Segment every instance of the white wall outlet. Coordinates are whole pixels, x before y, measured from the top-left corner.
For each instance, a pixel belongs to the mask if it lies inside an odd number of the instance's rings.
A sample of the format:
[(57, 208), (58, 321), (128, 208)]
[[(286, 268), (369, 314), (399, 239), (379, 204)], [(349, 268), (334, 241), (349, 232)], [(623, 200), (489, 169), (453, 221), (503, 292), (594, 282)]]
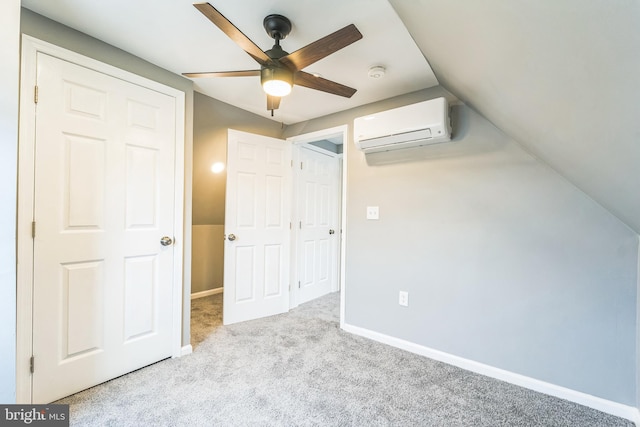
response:
[(404, 306), (408, 306), (408, 292), (404, 291), (400, 291), (399, 294), (399, 305)]
[(370, 220), (378, 220), (379, 218), (379, 207), (377, 206), (368, 206), (367, 209), (367, 219)]

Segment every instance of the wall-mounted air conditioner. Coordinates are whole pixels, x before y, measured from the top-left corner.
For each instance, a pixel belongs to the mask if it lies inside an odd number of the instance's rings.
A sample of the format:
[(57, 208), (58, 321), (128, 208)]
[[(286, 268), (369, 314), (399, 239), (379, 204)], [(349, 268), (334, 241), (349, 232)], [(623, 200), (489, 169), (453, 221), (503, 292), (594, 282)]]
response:
[(451, 137), (451, 129), (448, 104), (444, 97), (434, 99), (405, 106), (354, 119), (354, 140), (356, 147), (366, 153), (392, 150), (433, 144), (450, 141)]

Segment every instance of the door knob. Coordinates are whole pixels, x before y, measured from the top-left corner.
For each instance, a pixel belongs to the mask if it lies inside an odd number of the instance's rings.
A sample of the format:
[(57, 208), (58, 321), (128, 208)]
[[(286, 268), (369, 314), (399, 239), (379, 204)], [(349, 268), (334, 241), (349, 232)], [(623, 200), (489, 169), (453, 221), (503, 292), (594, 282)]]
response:
[(229, 241), (234, 241), (236, 240), (236, 236), (233, 234), (229, 234), (228, 237), (227, 237)]
[(331, 234), (332, 236), (335, 232), (335, 230), (331, 229), (329, 231), (330, 236)]
[(160, 244), (163, 246), (170, 246), (173, 242), (172, 238), (168, 237), (169, 236), (165, 236), (160, 239)]

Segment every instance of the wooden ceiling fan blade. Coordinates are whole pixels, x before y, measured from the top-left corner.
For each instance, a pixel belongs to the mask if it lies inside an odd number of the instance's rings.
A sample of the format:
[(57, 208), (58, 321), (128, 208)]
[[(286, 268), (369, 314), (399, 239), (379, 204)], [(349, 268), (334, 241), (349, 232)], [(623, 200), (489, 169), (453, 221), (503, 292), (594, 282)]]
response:
[(305, 87), (348, 98), (350, 98), (357, 90), (330, 80), (325, 79), (321, 77), (317, 77), (311, 74), (299, 70), (294, 76), (294, 84)]
[(258, 62), (262, 65), (271, 64), (271, 60), (267, 54), (263, 51), (233, 24), (209, 3), (205, 2), (203, 3), (195, 3), (194, 6), (213, 23), (225, 33), (230, 38)]
[(181, 73), (183, 76), (188, 77), (194, 78), (209, 77), (235, 77), (258, 76), (262, 75), (260, 70), (240, 70), (238, 71), (232, 71), (210, 72)]
[(267, 110), (271, 110), (272, 111), (278, 109), (280, 104), (281, 98), (282, 97), (271, 96), (273, 95), (267, 95)]
[(354, 24), (351, 24), (312, 43), (290, 54), (279, 59), (282, 64), (295, 71), (301, 70), (308, 66), (345, 47), (359, 40), (363, 37)]

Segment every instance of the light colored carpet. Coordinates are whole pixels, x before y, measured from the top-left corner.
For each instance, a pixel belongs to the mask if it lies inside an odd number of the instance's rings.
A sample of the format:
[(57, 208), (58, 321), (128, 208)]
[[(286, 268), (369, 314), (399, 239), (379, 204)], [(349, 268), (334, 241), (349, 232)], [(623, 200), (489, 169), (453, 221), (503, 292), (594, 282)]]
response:
[(633, 426), (631, 422), (591, 409), (476, 374), (343, 332), (338, 323), (339, 295), (332, 294), (301, 306), (287, 314), (229, 326), (221, 326), (221, 294), (194, 300), (192, 306), (192, 334), (194, 354), (177, 359), (168, 359), (57, 402), (70, 404), (71, 424), (77, 426), (385, 426)]

